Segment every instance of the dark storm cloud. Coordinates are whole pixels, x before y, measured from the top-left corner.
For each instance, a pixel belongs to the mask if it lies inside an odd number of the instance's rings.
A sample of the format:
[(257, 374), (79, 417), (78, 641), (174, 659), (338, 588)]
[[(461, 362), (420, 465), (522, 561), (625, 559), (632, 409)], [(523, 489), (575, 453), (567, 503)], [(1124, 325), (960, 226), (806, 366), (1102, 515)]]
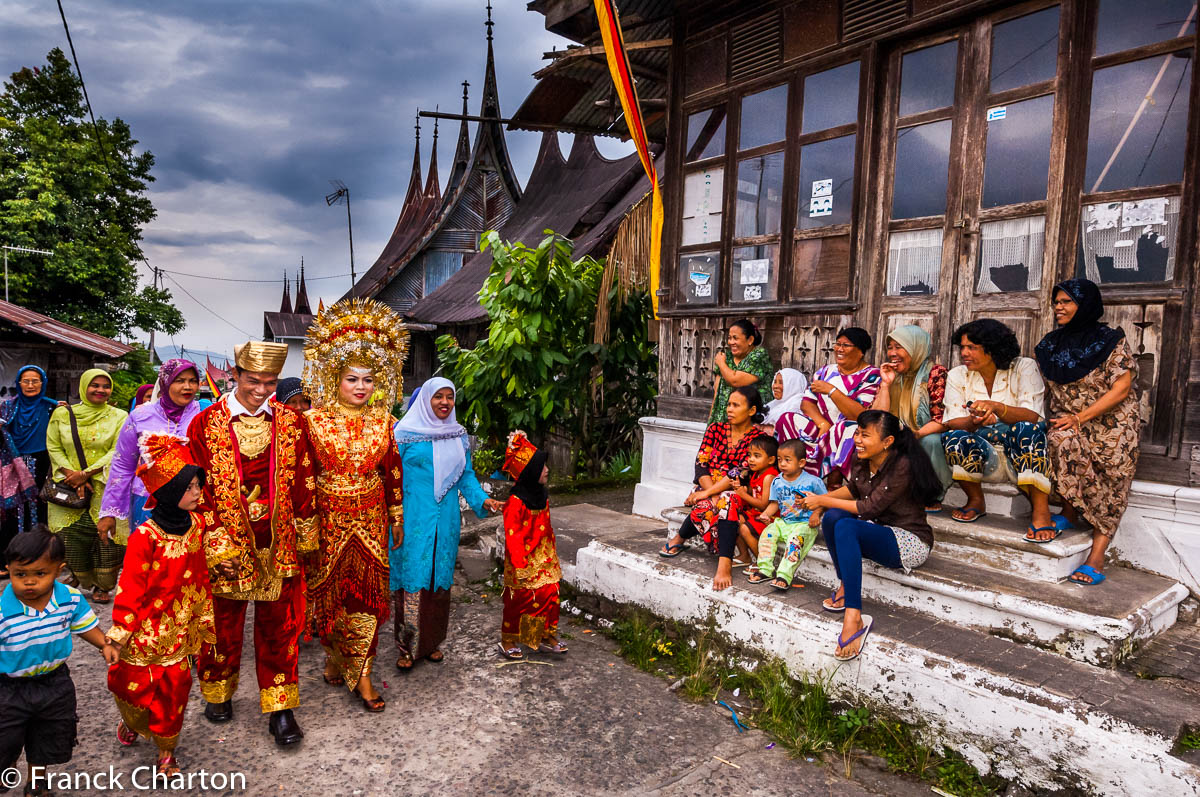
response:
[[(96, 114), (123, 118), (156, 160), (151, 194), (160, 215), (145, 231), (147, 253), (158, 266), (188, 273), (273, 278), (304, 256), (310, 277), (348, 273), (345, 209), (324, 206), (330, 179), (342, 179), (353, 191), (356, 263), (360, 274), (373, 262), (394, 226), (411, 168), (415, 109), (461, 110), (462, 80), (470, 81), (470, 112), (477, 113), (486, 52), (484, 3), (480, 0), (411, 0), (407, 2), (167, 2), (144, 0), (66, 0), (65, 8)], [(546, 33), (542, 16), (527, 12), (521, 0), (496, 0), (494, 7), (496, 61), (502, 112), (513, 113), (533, 84), (531, 72), (543, 65), (540, 53), (564, 42)], [(238, 336), (261, 328), (261, 311), (277, 307), (280, 286), (265, 285), (231, 295), (222, 283), (197, 280), (181, 284), (230, 323), (216, 319), (176, 290), (175, 295), (188, 317), (187, 345), (208, 348), (228, 347)], [(22, 66), (42, 63), (50, 47), (67, 47), (55, 5), (41, 0), (7, 0), (0, 35), (0, 73), (7, 75)], [(509, 150), (521, 181), (526, 179), (539, 146), (537, 133), (508, 133)], [(442, 123), (438, 158), (444, 186), (457, 136), (457, 122)], [(310, 291), (332, 301), (350, 286), (347, 279), (317, 281)], [(432, 139), (432, 124), (423, 119), (421, 140), (424, 172)]]

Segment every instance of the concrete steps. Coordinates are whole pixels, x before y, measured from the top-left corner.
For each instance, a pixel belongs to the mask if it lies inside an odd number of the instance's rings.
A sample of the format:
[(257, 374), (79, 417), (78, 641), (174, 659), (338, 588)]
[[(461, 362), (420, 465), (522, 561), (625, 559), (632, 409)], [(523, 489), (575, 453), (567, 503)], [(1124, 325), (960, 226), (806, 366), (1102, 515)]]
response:
[[(1078, 661), (1108, 665), (1128, 657), (1138, 642), (1162, 632), (1176, 623), (1179, 603), (1189, 594), (1186, 588), (1174, 580), (1124, 567), (1107, 567), (1107, 580), (1101, 588), (1086, 587), (1064, 580), (1086, 557), (1091, 541), (1090, 532), (1068, 531), (1054, 542), (1040, 545), (1022, 539), (1028, 520), (990, 513), (974, 523), (956, 523), (947, 512), (929, 517), (937, 541), (928, 562), (910, 574), (864, 562), (863, 597), (893, 606), (909, 608), (947, 622), (1036, 645)], [(830, 588), (839, 581), (821, 539), (797, 571), (797, 577)], [(998, 510), (1014, 511), (1024, 499), (1015, 492), (989, 486), (985, 493)], [(687, 512), (678, 506), (662, 513), (671, 529), (679, 527)], [(945, 506), (958, 506), (952, 495)], [(768, 592), (770, 587), (753, 587), (757, 591)]]

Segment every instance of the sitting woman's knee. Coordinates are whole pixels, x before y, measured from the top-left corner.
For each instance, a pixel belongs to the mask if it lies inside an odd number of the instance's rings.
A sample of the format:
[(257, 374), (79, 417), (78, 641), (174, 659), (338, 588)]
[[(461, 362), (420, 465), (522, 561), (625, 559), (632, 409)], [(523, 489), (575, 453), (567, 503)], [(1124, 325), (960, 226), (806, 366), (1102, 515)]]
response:
[(821, 527), (826, 534), (831, 533), (840, 521), (847, 518), (855, 518), (856, 516), (846, 510), (834, 508), (830, 508), (825, 511), (821, 519)]

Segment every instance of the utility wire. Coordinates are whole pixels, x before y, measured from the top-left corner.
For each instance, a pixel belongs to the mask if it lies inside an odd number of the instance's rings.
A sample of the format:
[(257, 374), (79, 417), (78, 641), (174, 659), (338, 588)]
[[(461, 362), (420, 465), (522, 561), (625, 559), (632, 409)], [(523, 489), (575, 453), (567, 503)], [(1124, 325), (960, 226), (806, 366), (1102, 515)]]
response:
[[(240, 283), (277, 284), (282, 284), (290, 281), (282, 279), (257, 279), (229, 278), (196, 274), (169, 270), (160, 268), (161, 273), (171, 274), (184, 277), (199, 279)], [(338, 279), (350, 276), (349, 272), (342, 274), (314, 277), (306, 276), (305, 281), (310, 281)]]
[(204, 309), (223, 322), (249, 338), (256, 339), (259, 337), (243, 330), (235, 324), (222, 316), (190, 293), (185, 287), (166, 272), (160, 272), (185, 294)]

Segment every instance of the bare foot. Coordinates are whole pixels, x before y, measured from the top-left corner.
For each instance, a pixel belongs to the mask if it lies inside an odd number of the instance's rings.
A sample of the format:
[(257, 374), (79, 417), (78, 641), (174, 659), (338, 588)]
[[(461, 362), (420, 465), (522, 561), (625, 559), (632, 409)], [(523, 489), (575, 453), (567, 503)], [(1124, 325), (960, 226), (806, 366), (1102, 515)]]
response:
[(730, 587), (732, 582), (731, 577), (731, 563), (729, 559), (722, 557), (719, 562), (716, 574), (713, 580), (713, 587), (714, 591), (721, 591)]

